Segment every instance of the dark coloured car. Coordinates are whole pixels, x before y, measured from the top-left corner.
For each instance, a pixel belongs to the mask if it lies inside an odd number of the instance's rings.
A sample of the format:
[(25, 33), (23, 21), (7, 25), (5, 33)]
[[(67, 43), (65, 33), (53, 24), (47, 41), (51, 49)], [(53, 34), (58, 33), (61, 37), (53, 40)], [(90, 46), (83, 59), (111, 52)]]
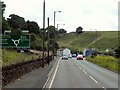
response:
[(76, 54), (72, 54), (72, 57), (77, 57), (77, 55)]

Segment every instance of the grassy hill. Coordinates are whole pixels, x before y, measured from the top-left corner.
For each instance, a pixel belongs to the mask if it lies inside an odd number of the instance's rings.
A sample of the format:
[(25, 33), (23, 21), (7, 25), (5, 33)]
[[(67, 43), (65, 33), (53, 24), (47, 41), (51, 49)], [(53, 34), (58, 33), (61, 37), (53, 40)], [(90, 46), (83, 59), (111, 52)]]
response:
[(96, 47), (101, 49), (102, 50), (106, 49), (107, 48), (116, 48), (118, 45), (118, 31), (98, 31), (97, 33), (94, 31), (88, 31), (84, 32), (82, 34), (78, 35), (75, 33), (74, 32), (65, 34), (61, 36), (57, 39), (57, 41), (60, 47), (67, 47), (71, 49), (83, 50), (84, 48), (91, 47), (96, 48)]

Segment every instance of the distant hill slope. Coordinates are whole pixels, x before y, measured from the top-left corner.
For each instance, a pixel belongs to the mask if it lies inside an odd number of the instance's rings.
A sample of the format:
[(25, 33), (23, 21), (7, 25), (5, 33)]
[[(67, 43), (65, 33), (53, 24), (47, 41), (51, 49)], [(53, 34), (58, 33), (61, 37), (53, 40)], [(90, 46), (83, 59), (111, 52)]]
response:
[(75, 49), (82, 50), (85, 48), (90, 47), (96, 48), (96, 47), (101, 49), (112, 48), (116, 48), (118, 45), (118, 31), (98, 31), (97, 33), (94, 31), (86, 31), (79, 35), (76, 35), (76, 33), (68, 33), (61, 36), (57, 39), (57, 41), (60, 47), (67, 47), (71, 49)]

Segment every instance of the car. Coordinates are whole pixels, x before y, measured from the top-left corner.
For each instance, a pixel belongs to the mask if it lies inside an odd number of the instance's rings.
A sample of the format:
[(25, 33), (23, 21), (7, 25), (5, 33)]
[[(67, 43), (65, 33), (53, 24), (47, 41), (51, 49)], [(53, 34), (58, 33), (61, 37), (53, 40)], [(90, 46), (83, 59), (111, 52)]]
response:
[(62, 58), (64, 60), (68, 60), (68, 57), (65, 55), (63, 55)]
[(79, 60), (83, 60), (84, 58), (84, 56), (82, 55), (78, 55), (76, 59)]
[(72, 55), (70, 54), (68, 54), (68, 58), (72, 58)]
[(72, 57), (77, 57), (77, 55), (76, 54), (72, 54)]

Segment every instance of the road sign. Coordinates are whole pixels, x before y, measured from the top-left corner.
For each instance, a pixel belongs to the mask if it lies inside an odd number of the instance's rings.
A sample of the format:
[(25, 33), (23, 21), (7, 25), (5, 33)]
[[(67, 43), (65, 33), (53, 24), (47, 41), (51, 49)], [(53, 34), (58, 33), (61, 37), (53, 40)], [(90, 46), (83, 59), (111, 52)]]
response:
[(30, 36), (28, 35), (2, 35), (2, 47), (9, 48), (10, 47), (14, 48), (12, 47), (19, 48), (30, 48)]

